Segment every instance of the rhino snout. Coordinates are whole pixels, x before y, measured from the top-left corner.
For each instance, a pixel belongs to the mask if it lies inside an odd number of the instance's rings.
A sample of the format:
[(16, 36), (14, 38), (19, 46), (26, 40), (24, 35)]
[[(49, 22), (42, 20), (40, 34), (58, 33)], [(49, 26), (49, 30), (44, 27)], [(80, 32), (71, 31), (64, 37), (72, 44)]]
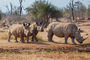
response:
[(24, 33), (26, 36), (30, 33), (29, 32), (28, 30), (25, 30)]

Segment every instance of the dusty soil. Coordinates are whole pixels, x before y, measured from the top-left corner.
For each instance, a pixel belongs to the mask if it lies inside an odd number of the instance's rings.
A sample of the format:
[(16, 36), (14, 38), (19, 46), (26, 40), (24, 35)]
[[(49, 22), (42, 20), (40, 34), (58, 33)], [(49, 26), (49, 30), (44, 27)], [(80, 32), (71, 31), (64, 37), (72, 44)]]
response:
[[(82, 22), (78, 23), (78, 27), (82, 29), (81, 30), (85, 31), (82, 33), (81, 33), (84, 37), (87, 32), (89, 34), (89, 38), (85, 41), (84, 42), (82, 45), (78, 44), (79, 45), (73, 45), (70, 39), (68, 41), (69, 44), (64, 44), (64, 38), (61, 38), (54, 36), (53, 39), (55, 41), (54, 43), (50, 42), (47, 41), (47, 33), (45, 32), (40, 32), (37, 37), (38, 37), (39, 41), (39, 42), (30, 43), (26, 44), (28, 43), (22, 43), (18, 42), (20, 43), (15, 43), (15, 39), (14, 41), (12, 38), (10, 43), (6, 40), (8, 39), (1, 39), (0, 42), (0, 60), (13, 60), (11, 59), (16, 60), (46, 60), (44, 59), (51, 60), (90, 60), (90, 21), (84, 21), (86, 22)], [(4, 33), (5, 32), (1, 32), (0, 35)]]

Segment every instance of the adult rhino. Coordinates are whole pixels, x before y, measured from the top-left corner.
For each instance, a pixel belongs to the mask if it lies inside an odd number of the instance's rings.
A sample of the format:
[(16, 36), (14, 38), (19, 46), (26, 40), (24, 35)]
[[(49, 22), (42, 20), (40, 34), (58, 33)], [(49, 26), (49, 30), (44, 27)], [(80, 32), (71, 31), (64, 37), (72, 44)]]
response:
[(10, 42), (10, 39), (12, 35), (15, 37), (16, 42), (18, 42), (17, 39), (17, 37), (20, 37), (21, 42), (24, 43), (24, 38), (25, 36), (27, 40), (27, 44), (29, 42), (29, 38), (30, 30), (30, 23), (24, 23), (22, 24), (13, 24), (13, 25), (9, 27), (8, 38), (8, 42)]
[(76, 44), (74, 40), (75, 38), (77, 41), (77, 42), (81, 43), (79, 44), (84, 43), (82, 42), (88, 38), (88, 33), (85, 38), (82, 37), (80, 33), (80, 29), (78, 29), (78, 27), (73, 23), (63, 23), (57, 22), (53, 22), (49, 24), (47, 28), (48, 36), (48, 41), (53, 42), (52, 38), (54, 34), (55, 35), (59, 37), (64, 37), (65, 39), (65, 44), (67, 44), (67, 41), (69, 37), (72, 39), (73, 44)]

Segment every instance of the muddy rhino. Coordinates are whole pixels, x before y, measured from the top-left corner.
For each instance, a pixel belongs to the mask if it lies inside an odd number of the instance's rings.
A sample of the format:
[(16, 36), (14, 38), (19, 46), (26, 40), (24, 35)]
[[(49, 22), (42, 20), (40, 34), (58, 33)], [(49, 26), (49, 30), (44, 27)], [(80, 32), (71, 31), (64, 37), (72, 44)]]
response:
[(73, 23), (63, 23), (57, 22), (53, 22), (49, 24), (47, 28), (48, 36), (48, 41), (53, 42), (52, 38), (54, 34), (55, 35), (59, 37), (64, 37), (65, 39), (65, 44), (67, 44), (67, 41), (69, 37), (72, 39), (73, 44), (76, 44), (74, 40), (75, 38), (77, 41), (77, 42), (81, 43), (79, 44), (84, 43), (82, 42), (88, 38), (88, 34), (87, 33), (85, 38), (84, 38), (81, 36), (80, 31), (77, 26)]
[(16, 42), (18, 42), (17, 39), (17, 37), (20, 37), (21, 42), (24, 43), (24, 37), (26, 37), (27, 43), (29, 42), (29, 38), (30, 30), (30, 23), (25, 23), (21, 24), (14, 24), (11, 26), (10, 26), (8, 34), (8, 42), (10, 42), (11, 35), (13, 35), (15, 38)]

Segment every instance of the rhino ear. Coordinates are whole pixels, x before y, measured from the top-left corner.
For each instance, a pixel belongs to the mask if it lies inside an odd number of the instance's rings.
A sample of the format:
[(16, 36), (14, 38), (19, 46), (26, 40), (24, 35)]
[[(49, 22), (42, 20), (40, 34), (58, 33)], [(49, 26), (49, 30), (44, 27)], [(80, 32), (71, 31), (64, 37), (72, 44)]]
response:
[(23, 26), (26, 26), (26, 23), (23, 23)]
[(38, 22), (35, 23), (38, 25)]
[(78, 31), (81, 32), (85, 32), (79, 28)]
[(82, 30), (79, 28), (78, 31), (79, 32)]
[(28, 27), (29, 26), (32, 24), (28, 23)]
[(80, 29), (79, 27), (78, 31), (82, 30)]

